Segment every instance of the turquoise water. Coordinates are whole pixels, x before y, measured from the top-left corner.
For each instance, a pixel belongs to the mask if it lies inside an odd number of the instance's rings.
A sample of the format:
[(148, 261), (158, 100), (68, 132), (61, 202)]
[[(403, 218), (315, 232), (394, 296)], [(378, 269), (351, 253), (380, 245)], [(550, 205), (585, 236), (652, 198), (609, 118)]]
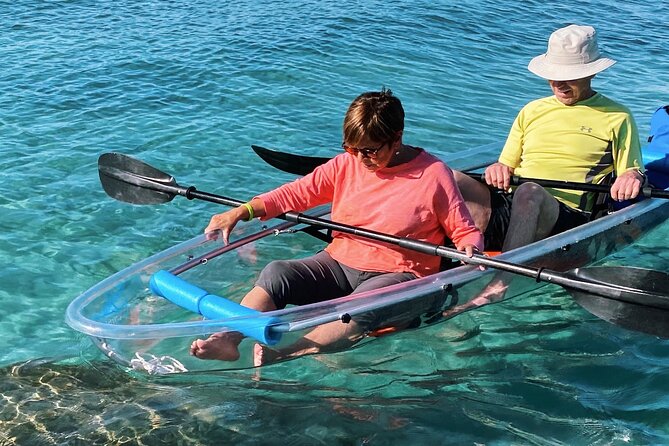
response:
[[(107, 150), (131, 154), (175, 175), (181, 183), (243, 199), (292, 179), (262, 163), (250, 150), (251, 143), (305, 154), (330, 155), (338, 150), (343, 112), (358, 93), (387, 86), (403, 100), (407, 114), (406, 141), (442, 155), (503, 138), (519, 108), (529, 100), (549, 93), (546, 83), (525, 70), (529, 58), (544, 51), (549, 32), (568, 23), (588, 23), (597, 27), (604, 50), (620, 62), (594, 79), (596, 89), (630, 106), (645, 138), (651, 112), (669, 101), (666, 30), (662, 22), (669, 10), (659, 2), (569, 1), (548, 4), (537, 1), (352, 2), (344, 6), (324, 1), (176, 2), (19, 1), (0, 7), (0, 165), (3, 183), (0, 209), (0, 445), (103, 444), (503, 444), (669, 444), (669, 342), (611, 326), (584, 312), (560, 289), (529, 295), (461, 316), (446, 324), (385, 338), (350, 352), (303, 359), (265, 368), (259, 380), (252, 371), (162, 379), (130, 375), (115, 366), (63, 322), (64, 310), (73, 298), (107, 276), (151, 254), (200, 233), (216, 206), (179, 199), (163, 206), (135, 207), (108, 199), (98, 184), (96, 158)], [(610, 261), (668, 270), (668, 224)]]

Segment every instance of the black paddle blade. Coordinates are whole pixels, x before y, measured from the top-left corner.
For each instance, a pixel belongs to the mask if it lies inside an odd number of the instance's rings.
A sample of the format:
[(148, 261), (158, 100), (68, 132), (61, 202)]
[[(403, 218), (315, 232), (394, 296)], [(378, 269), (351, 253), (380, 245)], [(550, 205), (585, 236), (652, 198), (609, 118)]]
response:
[(98, 163), (99, 177), (104, 190), (109, 196), (117, 200), (134, 204), (158, 204), (171, 201), (175, 195), (170, 189), (178, 185), (173, 177), (141, 161), (120, 153), (105, 153), (99, 157)]
[(300, 175), (305, 175), (311, 172), (317, 167), (327, 162), (331, 158), (298, 155), (284, 152), (276, 151), (255, 145), (251, 145), (252, 148), (260, 158), (270, 165), (285, 172)]
[(572, 272), (580, 278), (606, 282), (630, 288), (629, 292), (621, 292), (620, 300), (606, 298), (573, 289), (568, 290), (574, 299), (585, 309), (596, 316), (611, 323), (631, 330), (638, 331), (664, 338), (669, 338), (669, 297), (666, 293), (669, 289), (669, 274), (659, 271), (630, 267), (603, 266), (601, 267), (588, 267), (576, 269)]

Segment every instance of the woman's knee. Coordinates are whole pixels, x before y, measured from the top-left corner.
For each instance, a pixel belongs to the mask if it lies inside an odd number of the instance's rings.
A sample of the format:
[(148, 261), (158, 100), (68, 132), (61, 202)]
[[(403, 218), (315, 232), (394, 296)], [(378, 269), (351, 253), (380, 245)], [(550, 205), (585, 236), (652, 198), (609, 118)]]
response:
[(294, 290), (292, 289), (295, 282), (295, 269), (291, 267), (289, 261), (283, 260), (278, 260), (271, 262), (263, 268), (255, 284), (267, 292), (277, 308), (284, 308), (288, 302), (287, 298)]
[(275, 260), (266, 265), (261, 272), (260, 277), (266, 277), (270, 278), (275, 277), (283, 277), (295, 269), (291, 267), (289, 260)]

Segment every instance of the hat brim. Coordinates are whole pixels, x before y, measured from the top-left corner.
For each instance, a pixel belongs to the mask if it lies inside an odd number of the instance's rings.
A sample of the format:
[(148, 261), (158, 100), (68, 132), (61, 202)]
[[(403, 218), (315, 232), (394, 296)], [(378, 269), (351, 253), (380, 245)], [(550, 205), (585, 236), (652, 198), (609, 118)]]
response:
[(584, 64), (560, 65), (551, 63), (546, 60), (546, 53), (532, 59), (528, 65), (528, 70), (538, 76), (548, 80), (561, 81), (573, 80), (585, 78), (596, 74), (608, 68), (617, 62), (611, 59), (602, 57), (590, 63)]

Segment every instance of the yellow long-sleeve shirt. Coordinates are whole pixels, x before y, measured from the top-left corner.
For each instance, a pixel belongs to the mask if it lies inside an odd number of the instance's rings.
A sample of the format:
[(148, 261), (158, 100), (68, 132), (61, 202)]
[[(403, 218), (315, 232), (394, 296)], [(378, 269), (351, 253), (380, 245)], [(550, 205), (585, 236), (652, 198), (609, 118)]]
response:
[[(564, 105), (553, 96), (536, 100), (529, 103), (520, 111), (513, 124), (499, 161), (515, 169), (513, 174), (522, 177), (593, 183), (598, 183), (613, 171), (617, 175), (631, 169), (642, 169), (642, 162), (638, 131), (631, 112), (625, 107), (596, 92), (593, 97), (570, 106)], [(588, 211), (593, 207), (594, 195), (576, 191), (550, 189), (551, 193), (559, 200), (572, 207)]]

